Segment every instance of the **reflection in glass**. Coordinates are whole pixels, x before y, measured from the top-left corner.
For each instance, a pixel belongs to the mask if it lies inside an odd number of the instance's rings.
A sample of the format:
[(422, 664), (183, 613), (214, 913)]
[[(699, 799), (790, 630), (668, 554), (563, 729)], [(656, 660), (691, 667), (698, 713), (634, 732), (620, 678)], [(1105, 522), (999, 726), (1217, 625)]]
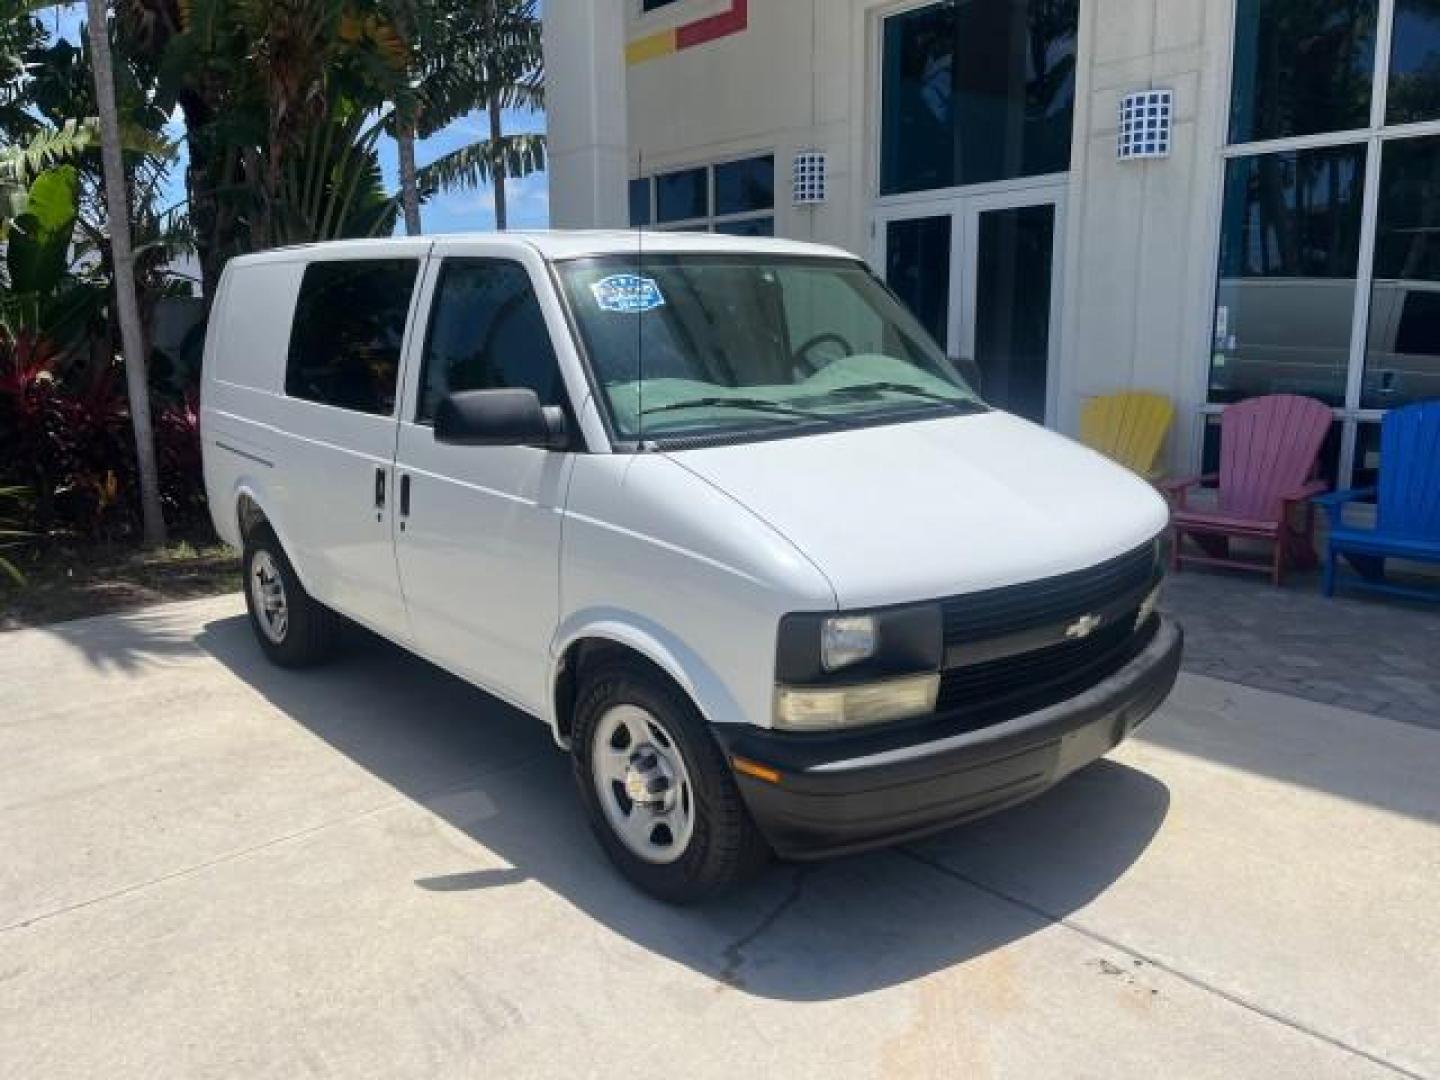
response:
[(1227, 165), (1209, 400), (1225, 403), (1275, 391), (1307, 394), (1338, 406), (1344, 402), (1356, 282), (1365, 164), (1364, 144), (1236, 158)]
[(1230, 142), (1239, 143), (1367, 127), (1369, 122), (1374, 67), (1378, 0), (1237, 0)]
[(988, 402), (1040, 424), (1045, 422), (1051, 300), (1054, 206), (1050, 204), (985, 212), (980, 215), (976, 272), (975, 358), (982, 375), (981, 390)]
[(1396, 4), (1386, 122), (1394, 124), (1440, 119), (1440, 5), (1431, 0), (1396, 0)]
[(655, 177), (656, 189), (656, 218), (661, 224), (708, 217), (708, 171), (705, 167), (661, 175)]
[(1388, 408), (1440, 395), (1440, 137), (1392, 140), (1384, 145), (1378, 203), (1378, 220), (1366, 363), (1361, 403), (1364, 408)]
[(941, 347), (948, 341), (952, 226), (951, 216), (945, 215), (892, 222), (887, 226), (886, 279), (888, 284)]
[(1069, 168), (1075, 68), (1078, 0), (950, 0), (886, 19), (884, 33), (881, 189), (887, 195), (1065, 171)]

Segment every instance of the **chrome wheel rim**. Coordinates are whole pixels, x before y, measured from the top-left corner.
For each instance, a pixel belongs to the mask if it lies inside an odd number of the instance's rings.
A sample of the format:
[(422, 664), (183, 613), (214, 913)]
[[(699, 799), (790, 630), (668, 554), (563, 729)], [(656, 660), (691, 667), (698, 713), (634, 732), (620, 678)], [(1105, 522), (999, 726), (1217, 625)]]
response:
[(263, 550), (255, 553), (251, 561), (249, 576), (249, 586), (253, 602), (256, 621), (261, 631), (270, 642), (277, 645), (282, 644), (288, 630), (288, 605), (283, 582), (278, 567), (270, 554)]
[(679, 746), (663, 725), (648, 711), (630, 703), (609, 708), (597, 724), (591, 748), (592, 774), (596, 792), (610, 829), (633, 854), (652, 864), (670, 864), (682, 857), (693, 835), (695, 816), (694, 792)]

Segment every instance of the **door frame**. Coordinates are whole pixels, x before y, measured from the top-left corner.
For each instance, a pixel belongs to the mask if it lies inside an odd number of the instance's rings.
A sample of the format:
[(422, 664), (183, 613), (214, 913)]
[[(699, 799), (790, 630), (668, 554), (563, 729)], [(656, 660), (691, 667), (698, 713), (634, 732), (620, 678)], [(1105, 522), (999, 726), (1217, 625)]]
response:
[(1046, 389), (1045, 425), (1053, 428), (1058, 422), (1063, 295), (1064, 250), (1069, 175), (1029, 179), (1018, 184), (984, 185), (974, 189), (954, 189), (877, 201), (871, 214), (871, 266), (883, 279), (887, 264), (888, 227), (892, 222), (944, 216), (951, 217), (950, 300), (948, 310), (947, 340), (941, 343), (949, 357), (974, 358), (978, 283), (977, 266), (980, 216), (987, 212), (1050, 205), (1054, 211)]

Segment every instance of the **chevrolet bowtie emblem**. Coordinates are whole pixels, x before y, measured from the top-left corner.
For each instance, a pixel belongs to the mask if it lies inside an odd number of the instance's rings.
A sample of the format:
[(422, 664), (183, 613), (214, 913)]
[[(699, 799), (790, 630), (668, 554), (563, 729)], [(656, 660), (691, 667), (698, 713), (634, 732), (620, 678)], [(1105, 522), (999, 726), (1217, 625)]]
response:
[(1065, 638), (1072, 640), (1082, 640), (1089, 637), (1101, 626), (1103, 619), (1102, 615), (1088, 614), (1078, 619), (1065, 630)]

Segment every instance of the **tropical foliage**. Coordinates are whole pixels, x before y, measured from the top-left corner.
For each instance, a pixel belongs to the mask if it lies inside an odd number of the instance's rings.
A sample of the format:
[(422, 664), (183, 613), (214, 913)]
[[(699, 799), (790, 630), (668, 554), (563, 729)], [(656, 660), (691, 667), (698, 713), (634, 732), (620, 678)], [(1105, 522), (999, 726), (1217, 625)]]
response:
[[(47, 30), (46, 0), (0, 0), (0, 423), (0, 497), (8, 501), (0, 545), (17, 542), (16, 531), (38, 544), (57, 532), (115, 538), (140, 536), (139, 446), (153, 445), (163, 517), (179, 528), (204, 519), (196, 404), (197, 354), (179, 362), (141, 342), (138, 365), (123, 360), (116, 241), (130, 240), (140, 327), (148, 334), (160, 307), (200, 286), (201, 299), (212, 295), (226, 259), (276, 245), (390, 234), (405, 208), (406, 228), (419, 231), (419, 206), (438, 191), (496, 183), (498, 220), (505, 224), (504, 181), (544, 168), (544, 136), (503, 131), (506, 110), (543, 108), (540, 26), (535, 0), (111, 0), (103, 35), (58, 36)], [(490, 135), (427, 163), (416, 164), (416, 146), (462, 118), (478, 116)], [(125, 221), (111, 222), (101, 149), (114, 144), (124, 150), (114, 183), (124, 188)], [(401, 191), (387, 190), (381, 169), (381, 144), (389, 137), (401, 145)], [(114, 87), (116, 136), (102, 145), (98, 88)], [(136, 405), (153, 415), (153, 435), (131, 433)], [(198, 262), (197, 283), (174, 269), (192, 254)], [(127, 384), (127, 373), (148, 365), (150, 378)]]
[[(497, 228), (507, 227), (505, 179), (526, 176), (545, 167), (545, 137), (534, 133), (504, 134), (502, 123), (504, 110), (542, 111), (544, 106), (541, 24), (535, 0), (464, 0), (456, 4), (429, 6), (417, 21), (420, 65), (413, 85), (420, 137), (428, 137), (464, 116), (478, 111), (486, 117), (489, 136), (460, 147), (419, 170), (418, 184), (422, 194), (494, 184)], [(395, 115), (405, 115), (403, 100)]]

